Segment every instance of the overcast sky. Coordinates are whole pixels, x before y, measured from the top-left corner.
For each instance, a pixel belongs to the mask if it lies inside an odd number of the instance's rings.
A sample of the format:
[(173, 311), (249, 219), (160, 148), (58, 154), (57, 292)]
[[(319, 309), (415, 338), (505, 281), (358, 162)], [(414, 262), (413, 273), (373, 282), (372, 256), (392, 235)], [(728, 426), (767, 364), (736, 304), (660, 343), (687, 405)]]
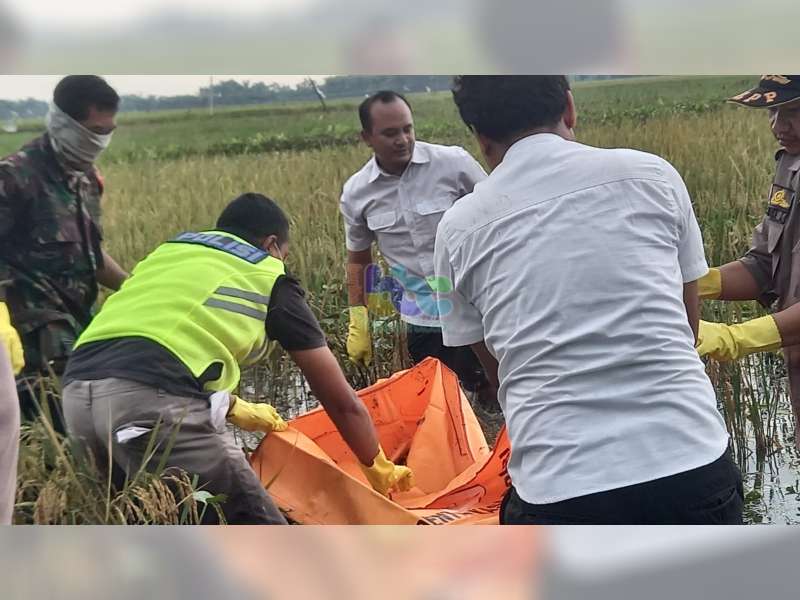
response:
[[(0, 19), (4, 9), (10, 11), (12, 22), (30, 38), (32, 34), (45, 35), (50, 30), (81, 35), (82, 30), (94, 35), (104, 29), (109, 32), (129, 28), (139, 20), (160, 15), (177, 15), (187, 17), (203, 17), (247, 20), (250, 16), (267, 14), (286, 15), (302, 13), (306, 8), (324, 0), (116, 0), (112, 2), (105, 0), (35, 0), (24, 2), (20, 0), (0, 0)], [(164, 95), (191, 94), (209, 83), (209, 75), (103, 75), (120, 94)], [(32, 97), (46, 100), (51, 97), (54, 86), (63, 75), (0, 75), (0, 99), (18, 99)], [(275, 82), (285, 85), (293, 85), (304, 79), (304, 75), (226, 75), (214, 77), (216, 81), (228, 79)]]
[(14, 14), (27, 26), (57, 25), (61, 28), (65, 25), (95, 27), (99, 23), (122, 22), (156, 13), (162, 13), (167, 11), (184, 12), (195, 15), (210, 11), (231, 16), (245, 16), (269, 12), (280, 13), (290, 13), (299, 11), (310, 5), (315, 4), (318, 0), (116, 0), (112, 2), (105, 0), (74, 0), (67, 2), (60, 0), (30, 0), (26, 2), (4, 0)]
[[(195, 94), (200, 87), (209, 85), (209, 75), (102, 75), (120, 94), (162, 95)], [(63, 75), (0, 75), (0, 99), (13, 100), (31, 97), (47, 101), (51, 98), (53, 89)], [(214, 77), (215, 82), (228, 79), (247, 80), (254, 82), (276, 82), (283, 85), (294, 85), (304, 79), (306, 75), (242, 75), (238, 76), (223, 75)], [(314, 76), (319, 82), (325, 76)]]

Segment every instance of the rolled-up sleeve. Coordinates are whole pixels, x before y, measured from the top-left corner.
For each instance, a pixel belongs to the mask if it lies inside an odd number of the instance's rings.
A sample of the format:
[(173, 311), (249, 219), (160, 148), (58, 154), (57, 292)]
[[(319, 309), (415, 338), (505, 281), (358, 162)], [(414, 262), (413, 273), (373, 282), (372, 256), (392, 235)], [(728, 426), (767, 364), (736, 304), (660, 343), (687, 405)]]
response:
[(452, 347), (466, 346), (484, 340), (483, 320), (481, 313), (455, 286), (456, 279), (447, 240), (445, 221), (443, 220), (439, 225), (436, 237), (434, 255), (434, 264), (436, 280), (430, 287), (435, 288), (444, 345)]
[(359, 211), (354, 200), (345, 188), (340, 200), (340, 211), (343, 217), (347, 249), (354, 252), (366, 250), (370, 247), (375, 239), (374, 234), (368, 227), (367, 223), (362, 211)]

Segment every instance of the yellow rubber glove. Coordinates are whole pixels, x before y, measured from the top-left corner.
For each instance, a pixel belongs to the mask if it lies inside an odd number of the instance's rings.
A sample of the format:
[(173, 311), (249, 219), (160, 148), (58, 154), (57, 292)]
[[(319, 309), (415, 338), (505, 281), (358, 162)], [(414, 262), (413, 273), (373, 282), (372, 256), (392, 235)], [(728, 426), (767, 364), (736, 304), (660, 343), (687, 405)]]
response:
[(5, 347), (12, 364), (12, 370), (15, 375), (19, 373), (25, 365), (24, 358), (24, 354), (20, 339), (17, 332), (11, 324), (10, 317), (6, 304), (0, 301), (0, 341)]
[(721, 270), (717, 268), (710, 268), (707, 274), (698, 280), (698, 294), (700, 299), (718, 299), (722, 292)]
[(231, 395), (231, 404), (227, 414), (227, 419), (232, 423), (247, 431), (262, 431), (266, 433), (274, 431), (284, 431), (288, 428), (288, 424), (282, 419), (273, 406), (265, 403), (251, 403), (243, 400), (235, 395)]
[(370, 333), (370, 325), (368, 311), (366, 306), (351, 306), (349, 310), (350, 318), (348, 335), (346, 345), (349, 358), (354, 363), (369, 366), (372, 359), (372, 345)]
[(733, 361), (753, 353), (776, 350), (781, 347), (782, 341), (780, 333), (773, 317), (769, 315), (739, 324), (733, 325), (700, 321), (697, 350), (701, 357), (707, 355), (719, 361)]
[(393, 489), (403, 492), (410, 490), (414, 486), (413, 478), (413, 474), (410, 468), (396, 465), (387, 459), (382, 448), (379, 445), (379, 450), (370, 467), (364, 465), (360, 465), (362, 470), (373, 488), (380, 493), (385, 496)]

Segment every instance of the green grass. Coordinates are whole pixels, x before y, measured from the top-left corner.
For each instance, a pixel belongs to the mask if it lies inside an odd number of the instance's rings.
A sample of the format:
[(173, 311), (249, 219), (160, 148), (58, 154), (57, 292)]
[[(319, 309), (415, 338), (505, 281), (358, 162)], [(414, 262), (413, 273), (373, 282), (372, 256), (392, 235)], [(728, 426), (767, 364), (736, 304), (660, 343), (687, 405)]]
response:
[[(310, 102), (218, 109), (213, 116), (200, 109), (146, 113), (122, 113), (119, 120), (120, 126), (109, 149), (100, 159), (100, 166), (149, 160), (167, 160), (197, 156), (252, 154), (280, 150), (300, 150), (358, 144), (360, 127), (355, 109), (360, 99), (330, 101), (328, 112), (323, 113), (318, 103)], [(609, 123), (622, 125), (631, 121), (642, 122), (660, 116), (722, 110), (724, 99), (746, 88), (753, 78), (721, 77), (717, 78), (638, 78), (634, 80), (592, 82), (579, 82), (574, 87), (581, 118), (588, 124)], [(412, 94), (409, 99), (414, 107), (419, 138), (449, 142), (462, 141), (467, 135), (447, 92)], [(11, 153), (44, 127), (41, 122), (29, 121), (21, 124), (23, 131), (13, 134), (0, 134), (0, 155)]]

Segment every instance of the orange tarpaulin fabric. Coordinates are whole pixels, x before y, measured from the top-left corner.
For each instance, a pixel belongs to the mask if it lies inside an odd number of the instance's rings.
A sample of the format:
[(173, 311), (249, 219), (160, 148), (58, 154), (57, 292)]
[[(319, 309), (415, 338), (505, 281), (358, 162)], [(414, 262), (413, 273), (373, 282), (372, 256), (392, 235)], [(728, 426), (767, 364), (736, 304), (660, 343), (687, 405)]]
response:
[(510, 448), (504, 427), (494, 447), (490, 449), (479, 424), (454, 374), (436, 359), (428, 358), (414, 367), (358, 392), (375, 424), (380, 442), (390, 460), (405, 463), (415, 472), (415, 488), (387, 499), (372, 489), (361, 472), (357, 460), (324, 410), (316, 409), (291, 421), (288, 431), (267, 435), (251, 457), (251, 464), (277, 504), (295, 522), (309, 524), (456, 524), (497, 523), (500, 503), (510, 483), (506, 469)]

